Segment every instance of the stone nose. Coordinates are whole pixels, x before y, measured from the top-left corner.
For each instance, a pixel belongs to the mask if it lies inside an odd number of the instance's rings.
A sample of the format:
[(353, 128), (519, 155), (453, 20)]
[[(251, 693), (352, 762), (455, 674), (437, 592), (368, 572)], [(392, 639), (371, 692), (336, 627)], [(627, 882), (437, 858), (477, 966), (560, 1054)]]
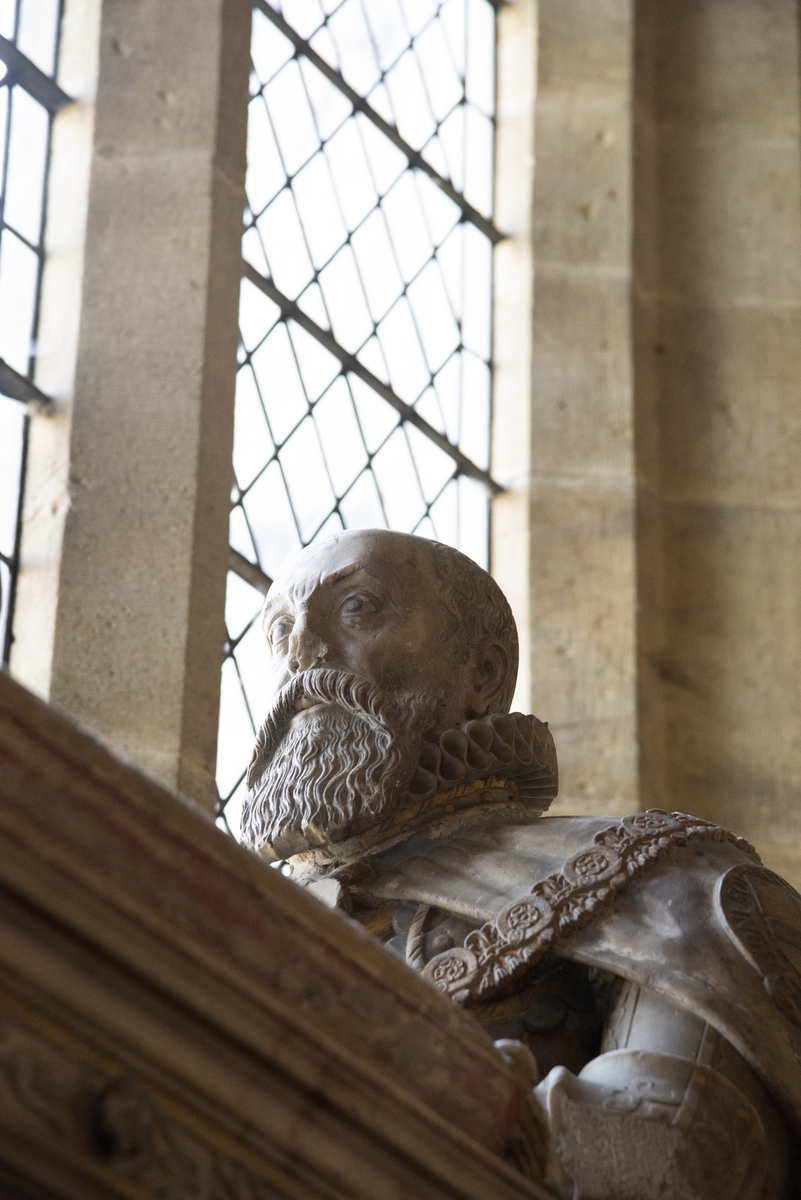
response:
[(309, 625), (305, 618), (301, 618), (296, 624), (289, 639), (287, 661), (288, 668), (293, 675), (313, 667), (324, 661), (328, 653), (328, 647), (322, 639)]

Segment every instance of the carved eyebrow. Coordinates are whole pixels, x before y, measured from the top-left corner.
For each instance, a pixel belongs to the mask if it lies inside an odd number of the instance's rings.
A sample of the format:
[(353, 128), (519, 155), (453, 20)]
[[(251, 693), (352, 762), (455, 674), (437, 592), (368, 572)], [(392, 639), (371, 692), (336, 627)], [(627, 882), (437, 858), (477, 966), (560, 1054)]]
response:
[(348, 578), (354, 574), (364, 569), (364, 565), (359, 562), (344, 567), (330, 573), (321, 575), (319, 583), (329, 585), (338, 583)]
[[(311, 589), (312, 593), (318, 586), (324, 585), (329, 586), (337, 584), (360, 572), (367, 572), (367, 567), (363, 562), (357, 561), (329, 573), (324, 573), (320, 575), (318, 583)], [(296, 599), (292, 594), (280, 593), (267, 600), (261, 617), (262, 627), (266, 631), (267, 623), (282, 606), (292, 616), (296, 605)], [(379, 588), (382, 593), (383, 588)]]
[(281, 594), (271, 599), (266, 602), (261, 618), (261, 623), (263, 629), (268, 623), (282, 608), (287, 615), (292, 615), (292, 610), (290, 598), (285, 595)]

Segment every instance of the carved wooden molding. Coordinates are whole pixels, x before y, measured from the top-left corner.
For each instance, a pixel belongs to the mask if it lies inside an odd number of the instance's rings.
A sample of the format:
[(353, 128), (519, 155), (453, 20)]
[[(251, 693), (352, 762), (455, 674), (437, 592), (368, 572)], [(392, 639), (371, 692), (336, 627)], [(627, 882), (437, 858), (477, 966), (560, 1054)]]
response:
[(4, 675), (0, 694), (0, 1164), (58, 1197), (165, 1196), (179, 1200), (259, 1200), (276, 1197), (465, 1197), (543, 1197), (547, 1194), (508, 1164), (525, 1136), (536, 1160), (543, 1148), (518, 1081), (477, 1024), (344, 916), (323, 906), (216, 829), (205, 814), (132, 769)]

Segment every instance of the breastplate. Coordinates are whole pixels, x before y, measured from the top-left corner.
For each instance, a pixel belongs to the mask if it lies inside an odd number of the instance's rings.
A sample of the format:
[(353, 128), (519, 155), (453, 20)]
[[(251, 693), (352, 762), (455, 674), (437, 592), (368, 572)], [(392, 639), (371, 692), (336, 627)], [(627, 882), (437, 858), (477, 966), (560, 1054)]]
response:
[[(591, 1064), (590, 1073), (597, 1082), (604, 1079), (604, 1063), (609, 1062), (620, 1074), (621, 1051), (644, 1052), (656, 1076), (649, 1078), (650, 1095), (626, 1097), (626, 1104), (649, 1104), (657, 1118), (670, 1121), (684, 1102), (671, 1077), (671, 1067), (678, 1058), (727, 1079), (755, 1111), (763, 1128), (769, 1166), (762, 1200), (784, 1200), (789, 1196), (795, 1155), (787, 1128), (770, 1095), (741, 1055), (705, 1020), (653, 990), (600, 969), (554, 955), (545, 957), (532, 980), (516, 994), (475, 1013), (492, 1038), (520, 1040), (535, 1056), (542, 1079), (555, 1068), (564, 1067), (576, 1075)], [(420, 972), (436, 955), (461, 944), (479, 924), (436, 906), (408, 902), (398, 905), (381, 936), (386, 946)], [(625, 1091), (626, 1084), (616, 1079), (618, 1093)], [(664, 1065), (664, 1078), (659, 1077), (660, 1064)]]

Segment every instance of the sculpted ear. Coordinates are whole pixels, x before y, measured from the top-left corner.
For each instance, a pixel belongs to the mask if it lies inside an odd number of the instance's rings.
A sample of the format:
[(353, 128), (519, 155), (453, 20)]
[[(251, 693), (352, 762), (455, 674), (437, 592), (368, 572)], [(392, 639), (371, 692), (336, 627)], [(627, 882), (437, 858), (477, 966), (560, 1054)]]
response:
[(503, 689), (509, 665), (508, 654), (499, 642), (488, 642), (476, 652), (472, 665), (470, 687), (466, 701), (466, 720), (482, 717), (494, 711), (498, 696)]

